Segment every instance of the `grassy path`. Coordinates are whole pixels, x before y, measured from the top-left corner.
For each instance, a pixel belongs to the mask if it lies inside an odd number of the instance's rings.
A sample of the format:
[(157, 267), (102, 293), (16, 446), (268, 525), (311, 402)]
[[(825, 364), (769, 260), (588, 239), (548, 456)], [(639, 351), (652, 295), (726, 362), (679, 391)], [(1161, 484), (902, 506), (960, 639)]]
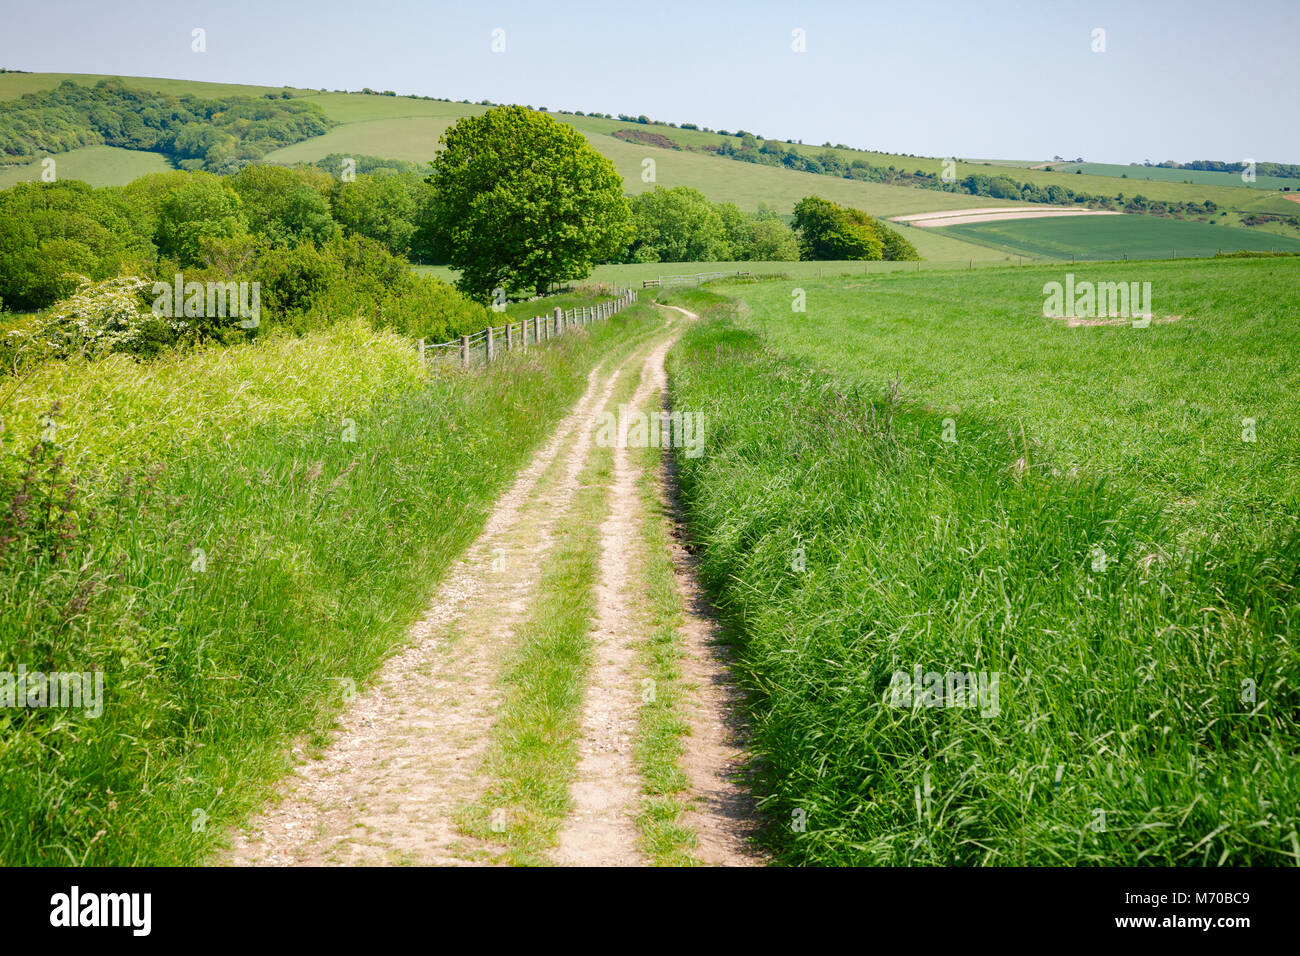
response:
[(617, 447), (597, 438), (600, 412), (661, 407), (666, 397), (664, 357), (687, 321), (665, 312), (665, 326), (620, 347), (592, 372), (584, 394), (496, 506), (482, 533), (441, 585), (403, 651), (387, 661), (376, 682), (348, 706), (330, 743), (309, 754), (282, 786), (282, 798), (236, 835), (224, 863), (269, 865), (490, 863), (596, 865), (747, 863), (752, 813), (735, 769), (743, 755), (726, 729), (736, 709), (699, 603), (686, 551), (676, 546), (660, 450)]

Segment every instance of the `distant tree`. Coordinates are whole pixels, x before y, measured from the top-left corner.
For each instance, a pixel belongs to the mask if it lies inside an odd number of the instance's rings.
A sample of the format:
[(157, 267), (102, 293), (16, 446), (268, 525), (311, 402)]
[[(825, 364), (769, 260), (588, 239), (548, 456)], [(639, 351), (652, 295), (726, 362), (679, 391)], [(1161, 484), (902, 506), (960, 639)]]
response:
[(468, 294), (485, 301), (496, 287), (528, 289), (541, 295), (552, 281), (586, 277), (594, 263), (608, 259), (625, 246), (631, 234), (630, 212), (617, 169), (576, 130), (544, 114), (515, 106), (491, 109), (479, 116), (462, 118), (443, 135), (444, 150), (432, 161), (430, 230), (447, 263), (460, 270), (459, 286)]
[(252, 233), (264, 237), (273, 244), (295, 244), (301, 241), (324, 242), (337, 231), (327, 200), (303, 178), (310, 173), (303, 173), (280, 166), (249, 165), (229, 180), (230, 185), (239, 196), (245, 218)]
[(200, 262), (204, 238), (229, 238), (247, 231), (247, 223), (242, 213), (239, 196), (214, 174), (201, 173), (166, 196), (160, 204), (156, 241), (160, 254), (175, 259), (182, 267)]
[(778, 218), (756, 218), (752, 222), (749, 239), (748, 254), (742, 258), (755, 261), (795, 261), (799, 259), (799, 247), (794, 233), (788, 225)]
[(731, 258), (731, 247), (723, 220), (716, 207), (700, 191), (687, 187), (666, 188), (657, 185), (652, 191), (634, 197), (631, 204), (635, 229), (635, 238), (629, 251), (632, 262), (680, 262), (713, 261)]
[(794, 227), (798, 231), (801, 257), (806, 260), (846, 260), (915, 259), (919, 257), (914, 247), (900, 234), (879, 222), (861, 210), (841, 206), (816, 196), (803, 198), (795, 207)]
[(394, 176), (357, 176), (354, 182), (339, 182), (335, 185), (332, 204), (334, 217), (347, 233), (365, 236), (380, 242), (394, 255), (407, 256), (411, 249), (411, 241), (416, 229), (416, 219), (419, 194), (428, 188), (419, 177), (402, 174)]

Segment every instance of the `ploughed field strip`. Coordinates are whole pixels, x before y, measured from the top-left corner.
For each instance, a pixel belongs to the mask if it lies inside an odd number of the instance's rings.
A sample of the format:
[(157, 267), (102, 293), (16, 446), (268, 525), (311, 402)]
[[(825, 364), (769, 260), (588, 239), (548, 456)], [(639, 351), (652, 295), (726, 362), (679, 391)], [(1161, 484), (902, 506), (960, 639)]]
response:
[(1002, 207), (993, 209), (979, 208), (903, 215), (890, 217), (890, 221), (907, 223), (922, 228), (934, 228), (966, 224), (1032, 219), (1107, 215), (1123, 215), (1115, 210), (1096, 210), (1080, 207), (1051, 207), (1047, 208)]

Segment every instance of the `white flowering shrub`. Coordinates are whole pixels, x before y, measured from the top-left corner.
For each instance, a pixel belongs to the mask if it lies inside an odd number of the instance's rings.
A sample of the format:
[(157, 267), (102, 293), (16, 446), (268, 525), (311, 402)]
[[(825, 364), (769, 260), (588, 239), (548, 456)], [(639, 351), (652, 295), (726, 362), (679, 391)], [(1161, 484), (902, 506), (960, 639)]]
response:
[(28, 333), (30, 350), (43, 357), (62, 357), (76, 352), (97, 356), (115, 352), (152, 352), (184, 330), (173, 327), (174, 321), (153, 315), (147, 296), (153, 285), (151, 281), (135, 276), (120, 276), (96, 282), (82, 277), (74, 294), (52, 306), (35, 329)]

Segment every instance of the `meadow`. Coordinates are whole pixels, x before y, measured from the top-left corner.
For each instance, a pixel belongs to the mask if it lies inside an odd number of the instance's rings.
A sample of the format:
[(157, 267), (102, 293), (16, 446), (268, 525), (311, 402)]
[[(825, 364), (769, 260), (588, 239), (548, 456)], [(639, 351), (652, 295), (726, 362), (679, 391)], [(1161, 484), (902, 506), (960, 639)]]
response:
[(424, 377), (411, 341), (349, 320), (302, 337), (274, 336), (245, 345), (202, 348), (139, 363), (124, 356), (50, 363), (6, 385), (2, 481), (8, 506), (0, 524), (0, 671), (103, 671), (105, 700), (100, 717), (59, 709), (6, 709), (0, 720), (0, 817), (0, 860), (5, 864), (193, 864), (207, 857), (224, 831), (269, 797), (270, 785), (291, 767), (290, 746), (319, 744), (335, 716), (404, 639), (442, 574), (478, 531), (499, 493), (584, 387), (588, 369), (659, 325), (646, 305), (471, 375), (450, 369)]
[[(1259, 250), (1300, 251), (1300, 240), (1291, 236), (1199, 222), (1140, 215), (1118, 215), (1016, 220), (966, 224), (942, 227), (942, 232), (1008, 252), (1046, 258), (1124, 259), (1171, 258), (1175, 254), (1189, 258), (1214, 256), (1218, 251)], [(909, 229), (906, 234), (910, 240), (915, 233), (927, 230)]]
[(1077, 168), (1086, 174), (1153, 182), (1170, 182), (1200, 184), (1259, 190), (1267, 192), (1288, 188), (1292, 191), (1300, 189), (1300, 179), (1258, 174), (1253, 184), (1243, 181), (1240, 173), (1165, 167), (1094, 163), (1060, 164), (1054, 167), (1070, 173)]
[[(80, 180), (95, 186), (103, 186), (125, 184), (148, 174), (164, 171), (171, 168), (164, 156), (155, 152), (96, 145), (69, 151), (55, 155), (57, 175), (63, 178)], [(41, 182), (44, 169), (42, 161), (0, 168), (0, 189), (6, 189), (20, 182)]]
[[(807, 312), (796, 312), (792, 283), (773, 280), (675, 292), (671, 298), (705, 317), (669, 357), (673, 406), (707, 416), (711, 439), (702, 458), (679, 458), (685, 504), (708, 585), (729, 629), (751, 697), (759, 793), (772, 824), (767, 838), (781, 861), (794, 864), (974, 864), (1289, 865), (1300, 862), (1300, 698), (1297, 694), (1300, 563), (1300, 462), (1295, 285), (1300, 269), (1292, 259), (1094, 264), (1074, 271), (1080, 280), (1151, 281), (1155, 315), (1179, 321), (1072, 328), (1043, 316), (1043, 283), (1064, 278), (1060, 266), (801, 282)], [(995, 706), (963, 706), (953, 697), (896, 700), (890, 686), (918, 668), (927, 675), (997, 674)]]

